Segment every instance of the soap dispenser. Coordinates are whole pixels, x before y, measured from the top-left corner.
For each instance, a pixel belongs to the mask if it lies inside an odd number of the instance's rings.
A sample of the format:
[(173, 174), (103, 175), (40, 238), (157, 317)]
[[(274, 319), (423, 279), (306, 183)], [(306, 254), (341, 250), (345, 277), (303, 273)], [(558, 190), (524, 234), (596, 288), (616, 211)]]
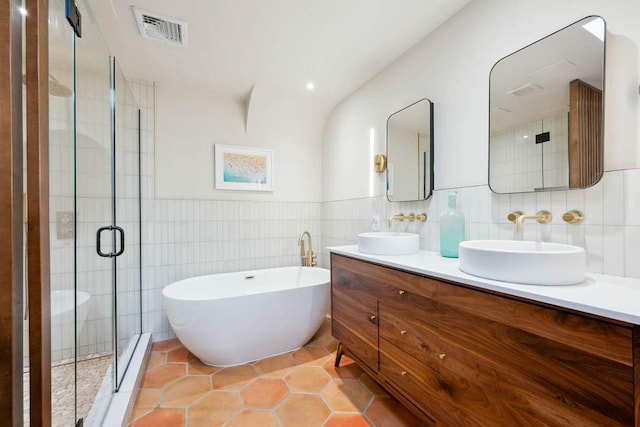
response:
[(454, 190), (447, 195), (447, 208), (441, 214), (439, 219), (440, 227), (440, 253), (442, 257), (458, 258), (458, 246), (460, 242), (464, 241), (465, 237), (465, 220), (464, 215), (461, 211), (457, 209), (457, 194)]

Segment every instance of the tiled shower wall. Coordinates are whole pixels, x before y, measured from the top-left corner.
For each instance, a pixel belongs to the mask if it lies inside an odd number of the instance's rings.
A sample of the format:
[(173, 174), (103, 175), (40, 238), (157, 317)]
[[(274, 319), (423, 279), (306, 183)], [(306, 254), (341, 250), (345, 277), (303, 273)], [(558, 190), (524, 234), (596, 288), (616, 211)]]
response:
[[(563, 114), (495, 132), (491, 134), (490, 177), (493, 189), (499, 192), (512, 192), (533, 191), (538, 188), (568, 187), (569, 183), (568, 132), (568, 114)], [(549, 132), (550, 140), (543, 143), (536, 143), (536, 133)]]
[[(548, 225), (540, 225), (533, 221), (524, 223), (524, 240), (542, 239), (547, 241), (577, 245), (585, 248), (587, 255), (587, 268), (589, 272), (640, 278), (640, 263), (636, 260), (640, 250), (640, 169), (606, 172), (599, 183), (589, 189), (533, 193), (497, 195), (485, 185), (453, 189), (458, 192), (459, 207), (465, 214), (467, 239), (514, 239), (514, 225), (506, 219), (511, 211), (520, 210), (530, 215), (544, 208), (552, 212), (554, 221)], [(439, 251), (438, 215), (446, 208), (446, 195), (450, 190), (437, 190), (429, 200), (421, 202), (399, 203), (390, 203), (383, 197), (366, 198), (323, 203), (322, 216), (323, 242), (325, 246), (355, 244), (357, 233), (372, 230), (372, 216), (379, 216), (382, 230), (388, 230), (387, 219), (397, 213), (428, 213), (427, 223), (394, 223), (393, 230), (416, 232), (421, 235), (421, 249)], [(562, 214), (571, 209), (577, 209), (585, 213), (586, 219), (581, 225), (569, 225), (561, 220)], [(322, 266), (329, 266), (328, 254), (325, 249), (322, 254)]]

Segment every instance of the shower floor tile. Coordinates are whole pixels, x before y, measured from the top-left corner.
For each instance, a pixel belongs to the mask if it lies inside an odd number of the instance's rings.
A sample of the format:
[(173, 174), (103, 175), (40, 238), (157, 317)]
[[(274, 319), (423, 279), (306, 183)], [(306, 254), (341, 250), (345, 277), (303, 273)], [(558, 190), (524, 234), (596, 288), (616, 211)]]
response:
[[(52, 388), (52, 426), (75, 426), (75, 402), (74, 398), (76, 369), (72, 360), (65, 362), (59, 362), (52, 366), (51, 374)], [(78, 409), (78, 417), (86, 418), (106, 372), (111, 364), (112, 356), (108, 355), (94, 355), (78, 361), (77, 371), (78, 393), (77, 399)], [(29, 426), (28, 418), (29, 414), (28, 400), (29, 394), (29, 373), (27, 370), (23, 376), (23, 382), (25, 402), (25, 426)]]
[(187, 426), (191, 427), (215, 425), (226, 426), (334, 427), (343, 426), (406, 427), (421, 426), (420, 421), (380, 387), (350, 359), (344, 355), (340, 368), (333, 367), (337, 343), (331, 336), (331, 320), (327, 319), (313, 339), (300, 350), (235, 367), (223, 369), (204, 365), (184, 348), (177, 339), (154, 343), (150, 361), (130, 419), (130, 427), (150, 426), (159, 427)]

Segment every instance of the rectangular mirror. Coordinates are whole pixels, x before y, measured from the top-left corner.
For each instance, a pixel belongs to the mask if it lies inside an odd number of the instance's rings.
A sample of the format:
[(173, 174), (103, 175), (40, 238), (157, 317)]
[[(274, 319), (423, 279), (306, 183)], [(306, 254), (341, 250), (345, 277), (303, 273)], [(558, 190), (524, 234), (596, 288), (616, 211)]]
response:
[(387, 199), (393, 202), (425, 200), (431, 196), (433, 187), (433, 103), (427, 99), (422, 99), (389, 116), (387, 123)]
[(603, 173), (604, 61), (606, 26), (603, 18), (590, 16), (558, 31), (500, 60), (493, 67), (490, 74), (489, 167), (489, 186), (495, 193), (513, 193), (590, 187), (599, 181)]

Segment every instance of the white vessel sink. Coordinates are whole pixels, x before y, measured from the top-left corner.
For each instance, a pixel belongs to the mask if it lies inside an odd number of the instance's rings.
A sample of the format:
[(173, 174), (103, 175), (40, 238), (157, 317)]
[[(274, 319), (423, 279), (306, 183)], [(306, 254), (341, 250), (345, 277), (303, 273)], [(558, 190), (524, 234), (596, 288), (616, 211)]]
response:
[(357, 243), (359, 252), (367, 254), (382, 255), (409, 255), (418, 252), (419, 248), (419, 235), (413, 233), (393, 232), (368, 232), (358, 234), (357, 239)]
[(570, 285), (582, 283), (585, 278), (584, 274), (586, 261), (584, 249), (576, 246), (543, 242), (503, 240), (473, 240), (460, 243), (459, 248), (459, 267), (461, 271), (472, 275), (490, 279), (523, 284), (540, 285)]

